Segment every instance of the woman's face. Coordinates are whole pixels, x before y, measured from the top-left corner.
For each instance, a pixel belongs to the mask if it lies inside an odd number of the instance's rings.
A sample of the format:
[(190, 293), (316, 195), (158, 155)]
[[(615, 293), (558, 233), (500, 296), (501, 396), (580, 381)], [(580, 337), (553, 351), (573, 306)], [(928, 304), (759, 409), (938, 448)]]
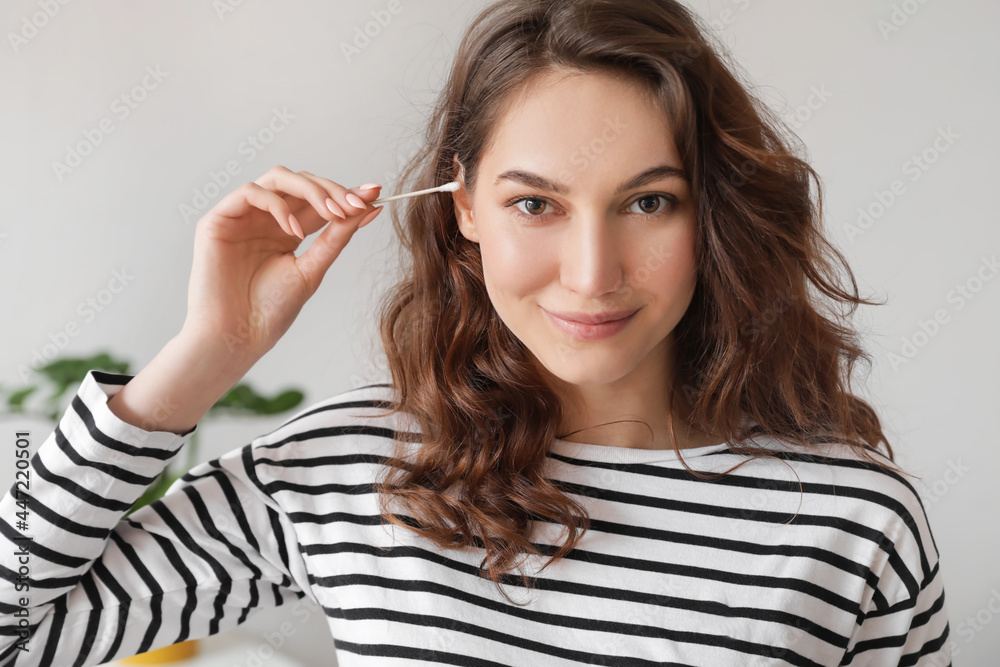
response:
[[(464, 189), (455, 194), (460, 229), (464, 236), (480, 245), (486, 288), (499, 317), (550, 373), (572, 385), (617, 385), (621, 390), (657, 380), (671, 364), (669, 335), (690, 304), (696, 282), (695, 213), (689, 183), (680, 172), (682, 166), (665, 117), (630, 84), (606, 74), (546, 74), (501, 120), (491, 147), (481, 160), (475, 193), (470, 202)], [(612, 311), (637, 312), (615, 330), (596, 331), (554, 319), (549, 313), (603, 314)]]

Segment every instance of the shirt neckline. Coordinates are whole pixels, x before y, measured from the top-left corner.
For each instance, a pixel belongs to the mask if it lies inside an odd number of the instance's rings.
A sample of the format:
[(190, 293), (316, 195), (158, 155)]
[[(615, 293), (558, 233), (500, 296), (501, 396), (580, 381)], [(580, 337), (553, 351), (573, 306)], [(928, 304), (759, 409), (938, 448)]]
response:
[[(572, 442), (555, 438), (550, 447), (550, 452), (569, 457), (603, 462), (618, 463), (640, 463), (678, 460), (676, 452), (672, 449), (646, 449)], [(730, 446), (727, 442), (679, 450), (683, 459), (687, 460), (724, 450)]]

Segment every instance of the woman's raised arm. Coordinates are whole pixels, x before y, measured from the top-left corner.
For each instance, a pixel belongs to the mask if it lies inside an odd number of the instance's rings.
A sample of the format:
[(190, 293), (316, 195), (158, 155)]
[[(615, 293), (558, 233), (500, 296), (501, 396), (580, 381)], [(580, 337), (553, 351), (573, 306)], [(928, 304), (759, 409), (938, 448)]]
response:
[[(57, 426), (29, 461), (26, 484), (12, 486), (0, 501), (0, 666), (94, 665), (188, 639), (211, 635), (244, 622), (254, 610), (305, 596), (309, 586), (291, 523), (258, 480), (251, 444), (193, 468), (161, 498), (123, 520), (125, 513), (172, 460), (206, 411), (281, 338), (355, 231), (379, 214), (366, 203), (378, 197), (378, 187), (350, 190), (326, 179), (277, 167), (230, 193), (198, 222), (185, 326), (136, 376), (90, 370)], [(290, 234), (298, 228), (307, 235), (330, 223), (299, 258), (293, 254), (301, 239)]]

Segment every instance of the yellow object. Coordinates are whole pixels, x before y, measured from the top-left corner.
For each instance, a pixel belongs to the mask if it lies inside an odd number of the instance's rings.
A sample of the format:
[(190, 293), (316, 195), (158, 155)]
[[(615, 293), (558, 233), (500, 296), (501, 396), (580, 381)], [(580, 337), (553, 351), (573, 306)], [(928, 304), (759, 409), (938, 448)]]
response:
[(169, 665), (183, 661), (198, 655), (199, 649), (199, 639), (185, 641), (126, 658), (121, 659), (121, 664), (132, 665)]

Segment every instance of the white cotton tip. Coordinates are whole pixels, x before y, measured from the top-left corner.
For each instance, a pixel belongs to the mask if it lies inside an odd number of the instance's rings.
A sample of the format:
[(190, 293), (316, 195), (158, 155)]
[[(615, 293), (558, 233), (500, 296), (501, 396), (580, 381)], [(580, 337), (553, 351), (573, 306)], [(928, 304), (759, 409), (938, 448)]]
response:
[(460, 184), (457, 180), (453, 182), (437, 187), (404, 194), (397, 195), (390, 197), (376, 200), (369, 203), (372, 205), (380, 205), (387, 202), (393, 201), (415, 196), (439, 192), (452, 192), (456, 191), (460, 188)]

